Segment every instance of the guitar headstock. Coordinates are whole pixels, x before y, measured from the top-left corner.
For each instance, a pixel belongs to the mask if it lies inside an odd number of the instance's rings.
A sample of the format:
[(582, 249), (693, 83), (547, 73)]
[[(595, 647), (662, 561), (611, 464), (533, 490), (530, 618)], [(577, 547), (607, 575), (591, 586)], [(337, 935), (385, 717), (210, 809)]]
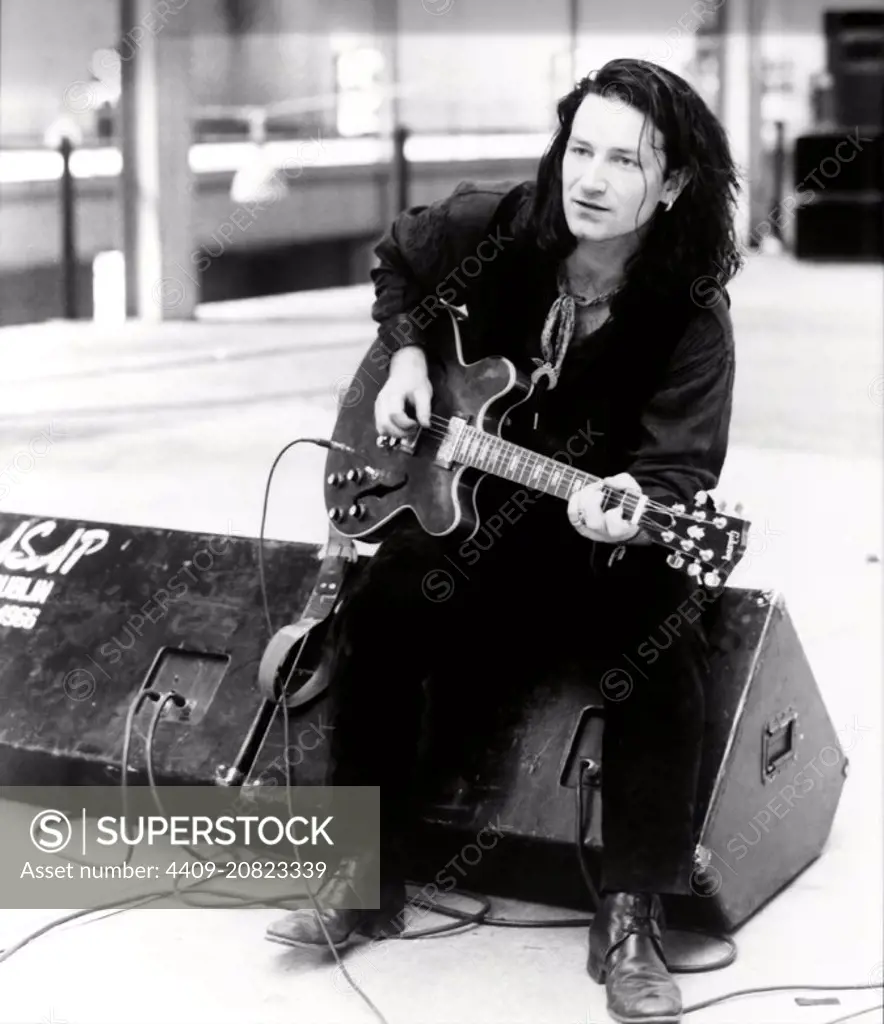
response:
[[(698, 582), (713, 588), (719, 587), (735, 568), (744, 555), (748, 544), (750, 523), (739, 516), (725, 514), (725, 503), (716, 506), (708, 492), (701, 491), (696, 494), (691, 508), (677, 502), (666, 506), (671, 513), (665, 526), (659, 519), (659, 540), (673, 552), (667, 558), (667, 564), (675, 569), (684, 571)], [(734, 512), (741, 513), (743, 508), (737, 503)]]

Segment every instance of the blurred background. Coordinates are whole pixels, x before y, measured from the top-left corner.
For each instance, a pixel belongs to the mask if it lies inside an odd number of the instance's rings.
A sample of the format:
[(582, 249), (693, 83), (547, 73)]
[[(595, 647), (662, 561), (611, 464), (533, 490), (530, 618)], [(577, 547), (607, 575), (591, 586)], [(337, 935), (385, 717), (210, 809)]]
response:
[[(0, 0), (0, 326), (61, 316), (117, 321), (125, 317), (189, 318), (199, 303), (366, 282), (373, 242), (400, 206), (438, 197), (463, 178), (531, 178), (554, 124), (554, 104), (575, 79), (615, 56), (645, 57), (691, 80), (723, 120), (745, 177), (746, 195), (739, 226), (748, 249), (774, 245), (801, 259), (881, 259), (884, 222), (881, 126), (884, 88), (884, 6), (859, 0), (547, 0), (233, 0)], [(858, 131), (869, 140), (849, 162), (833, 155), (837, 142)]]

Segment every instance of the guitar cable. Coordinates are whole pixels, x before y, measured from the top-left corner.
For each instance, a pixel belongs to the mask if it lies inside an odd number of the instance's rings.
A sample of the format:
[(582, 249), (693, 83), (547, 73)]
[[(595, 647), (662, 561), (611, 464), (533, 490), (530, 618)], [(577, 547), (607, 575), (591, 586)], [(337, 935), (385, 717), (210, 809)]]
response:
[(258, 546), (258, 563), (260, 587), (268, 636), (272, 637), (274, 633), (267, 594), (263, 551), (264, 547), (264, 535), (271, 484), (274, 473), (283, 456), (293, 447), (298, 444), (307, 443), (330, 450), (338, 451), (367, 460), (367, 458), (348, 445), (335, 441), (310, 437), (302, 437), (288, 443), (279, 451), (274, 460), (269, 471), (265, 487)]
[[(425, 899), (411, 899), (407, 905), (455, 919), (454, 924), (396, 935), (384, 941), (411, 940), (444, 933), (455, 934), (482, 926), (525, 928), (582, 928), (590, 926), (593, 918), (574, 918), (543, 920), (520, 920), (490, 917), (491, 901), (486, 897), (456, 888), (451, 893), (476, 900), (480, 905), (479, 911), (468, 913)], [(143, 690), (131, 702), (125, 725), (121, 785), (124, 813), (128, 809), (126, 776), (135, 717), (145, 699), (157, 703), (149, 725), (145, 742), (148, 781), (156, 806), (164, 813), (157, 789), (152, 760), (152, 748), (159, 722), (168, 704), (184, 705), (185, 699), (173, 690), (161, 695), (158, 691)], [(137, 908), (174, 894), (183, 899), (184, 893), (198, 888), (210, 879), (202, 878), (187, 886), (179, 886), (177, 877), (173, 887), (123, 901), (115, 901), (79, 910), (55, 919), (0, 952), (0, 963), (4, 962), (22, 948), (55, 928), (78, 918), (108, 910), (111, 914)], [(260, 587), (268, 634), (273, 634), (263, 563), (264, 530), (272, 476), (282, 456), (297, 443), (306, 443), (363, 457), (348, 445), (324, 439), (304, 437), (289, 442), (278, 454), (268, 475), (265, 491), (258, 550)], [(734, 991), (683, 1007), (683, 1016), (742, 996), (789, 991), (849, 991), (884, 988), (884, 982), (846, 985), (791, 985), (765, 986)], [(576, 794), (576, 851), (581, 873), (594, 909), (599, 907), (599, 895), (585, 859), (584, 779), (588, 777), (592, 785), (598, 767), (583, 759)], [(323, 923), (316, 899), (308, 886), (308, 892), (329, 949), (348, 982), (382, 1024), (390, 1024), (349, 974)], [(736, 960), (737, 946), (730, 937), (689, 929), (680, 929), (720, 940), (730, 948), (723, 959), (706, 966), (671, 968), (672, 973), (700, 973), (727, 967)], [(239, 896), (212, 894), (229, 902), (224, 906), (292, 908), (301, 898), (297, 896), (274, 899), (249, 900)], [(304, 646), (302, 642), (276, 702), (269, 729), (279, 710), (283, 708)], [(833, 1019), (824, 1024), (840, 1024), (883, 1008), (883, 1003)], [(285, 772), (288, 805), (291, 813), (291, 773), (288, 763)], [(284, 749), (288, 749), (289, 715), (283, 712)], [(211, 861), (189, 847), (184, 847), (198, 860), (206, 863)], [(130, 844), (123, 864), (131, 858), (133, 848)], [(299, 850), (293, 849), (300, 865)], [(66, 854), (65, 859), (77, 861)]]

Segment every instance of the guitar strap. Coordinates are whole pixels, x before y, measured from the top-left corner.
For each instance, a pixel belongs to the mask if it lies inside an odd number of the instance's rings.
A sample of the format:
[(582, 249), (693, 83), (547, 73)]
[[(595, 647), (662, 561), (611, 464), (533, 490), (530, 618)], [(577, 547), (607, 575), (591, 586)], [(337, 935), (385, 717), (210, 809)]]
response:
[[(313, 589), (300, 618), (277, 631), (266, 647), (259, 666), (258, 675), (259, 690), (265, 700), (276, 702), (286, 681), (282, 676), (281, 669), (288, 661), (296, 645), (306, 645), (310, 633), (322, 625), (335, 609), (348, 577), (358, 562), (358, 554), (351, 538), (340, 538), (331, 526), (324, 554)], [(287, 697), (285, 704), (288, 709), (296, 708), (314, 699), (328, 687), (328, 678), (321, 664), (313, 667), (311, 678)]]

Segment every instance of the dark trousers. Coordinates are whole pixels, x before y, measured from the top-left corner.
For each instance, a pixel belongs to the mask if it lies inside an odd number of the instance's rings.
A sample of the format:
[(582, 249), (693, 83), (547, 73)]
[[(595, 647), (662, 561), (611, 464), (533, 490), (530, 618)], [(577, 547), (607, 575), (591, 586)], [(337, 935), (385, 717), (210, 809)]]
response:
[(498, 530), (496, 536), (478, 534), (473, 545), (458, 547), (406, 524), (380, 547), (344, 595), (329, 632), (333, 724), (328, 785), (381, 786), (381, 844), (391, 850), (415, 819), (414, 785), (424, 703), (423, 681), (431, 674), (442, 682), (478, 658), (488, 666), (529, 665), (541, 672), (547, 661), (566, 656), (579, 664), (589, 690), (598, 686), (605, 699), (602, 786), (602, 890), (689, 894), (695, 836), (694, 808), (703, 734), (706, 645), (699, 614), (707, 597), (691, 578), (667, 566), (662, 548), (631, 545), (609, 566), (615, 546), (587, 541), (572, 529), (560, 504), (551, 516), (531, 515), (535, 529)]

